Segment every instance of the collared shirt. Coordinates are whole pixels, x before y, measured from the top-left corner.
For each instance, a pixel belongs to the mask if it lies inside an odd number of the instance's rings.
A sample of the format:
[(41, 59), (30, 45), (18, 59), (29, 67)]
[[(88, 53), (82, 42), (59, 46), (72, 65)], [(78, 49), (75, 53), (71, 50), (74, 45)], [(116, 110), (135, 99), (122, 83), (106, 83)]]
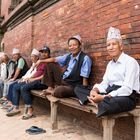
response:
[[(82, 63), (80, 75), (82, 77), (88, 78), (90, 73), (91, 69), (92, 62), (90, 58), (86, 55), (84, 58), (83, 65)], [(81, 52), (79, 52), (79, 54), (75, 57), (74, 58), (72, 54), (70, 55), (70, 59), (67, 69), (64, 73), (63, 75), (63, 79), (67, 78), (70, 74), (71, 73), (76, 62), (79, 58), (79, 56)], [(66, 61), (69, 54), (68, 52), (67, 54), (64, 54), (66, 55), (56, 57), (56, 60), (62, 68), (64, 66), (66, 65)]]
[(104, 73), (103, 81), (99, 84), (97, 84), (93, 87), (97, 87), (99, 89), (100, 93), (106, 93), (106, 90), (109, 85), (111, 86), (114, 85), (112, 84), (121, 86), (122, 87), (117, 90), (109, 93), (112, 97), (119, 96), (130, 96), (133, 91), (134, 90), (138, 92), (139, 92), (140, 88), (140, 69), (139, 65), (135, 59), (131, 57), (126, 54), (122, 53), (116, 62), (113, 60), (108, 63), (105, 74)]
[(33, 78), (38, 77), (44, 74), (46, 65), (46, 63), (40, 63), (37, 67), (36, 73), (32, 76), (35, 77)]
[(36, 73), (37, 69), (38, 68), (34, 67), (34, 63), (35, 64), (34, 62), (30, 68), (22, 78), (24, 79), (29, 78), (30, 78)]
[(0, 66), (1, 67), (0, 71), (1, 69), (0, 74), (0, 78), (1, 80), (5, 80), (7, 77), (7, 71), (6, 64), (5, 63), (1, 63)]
[(11, 60), (9, 60), (7, 64), (8, 68), (6, 69), (8, 69), (8, 73), (7, 78), (11, 78), (12, 74), (13, 75), (15, 67), (15, 62), (11, 62)]
[(23, 57), (19, 58), (17, 66), (17, 68), (22, 69), (23, 69), (23, 68), (25, 64), (25, 62), (23, 58), (21, 58)]

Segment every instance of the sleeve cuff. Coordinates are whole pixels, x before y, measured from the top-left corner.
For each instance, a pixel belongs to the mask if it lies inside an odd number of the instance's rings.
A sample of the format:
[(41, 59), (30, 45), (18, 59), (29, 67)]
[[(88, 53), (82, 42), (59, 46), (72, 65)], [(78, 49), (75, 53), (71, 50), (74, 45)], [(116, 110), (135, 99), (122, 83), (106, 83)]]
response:
[(113, 91), (108, 94), (112, 97), (116, 97), (118, 93), (116, 92), (118, 91)]
[(103, 87), (102, 89), (102, 85), (101, 87), (100, 84), (95, 84), (93, 88), (94, 90), (94, 88), (98, 88), (99, 92), (102, 93), (106, 93), (106, 91)]

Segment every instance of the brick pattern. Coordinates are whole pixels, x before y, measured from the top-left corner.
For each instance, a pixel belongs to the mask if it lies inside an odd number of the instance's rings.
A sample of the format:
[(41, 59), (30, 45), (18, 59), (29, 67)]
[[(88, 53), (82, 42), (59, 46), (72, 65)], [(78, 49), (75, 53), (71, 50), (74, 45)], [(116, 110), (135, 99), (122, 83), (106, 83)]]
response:
[(140, 51), (139, 47), (140, 41), (140, 21), (139, 23), (140, 17), (140, 4), (139, 0), (94, 0), (64, 0), (57, 3), (36, 15), (35, 15), (33, 19), (31, 17), (13, 29), (5, 33), (4, 38), (5, 42), (5, 46), (6, 51), (10, 51), (12, 47), (20, 47), (23, 52), (27, 52), (27, 57), (30, 52), (32, 47), (39, 48), (46, 44), (51, 48), (53, 55), (58, 55), (62, 54), (68, 50), (67, 45), (67, 39), (71, 36), (76, 34), (80, 34), (83, 40), (83, 50), (88, 53), (93, 59), (94, 66), (93, 69), (94, 75), (91, 81), (94, 83), (100, 81), (105, 69), (105, 67), (109, 59), (106, 52), (106, 45), (105, 45), (107, 29), (111, 26), (114, 26), (120, 28), (126, 45), (124, 48), (126, 52), (136, 58), (140, 63), (140, 54), (139, 56)]
[(30, 55), (32, 43), (32, 18), (33, 17), (29, 18), (24, 22), (23, 22), (19, 25), (15, 27), (15, 28), (11, 30), (9, 29), (4, 35), (4, 39), (3, 39), (5, 46), (5, 50), (10, 53), (11, 53), (13, 48), (18, 48), (22, 51), (20, 52), (23, 52), (23, 55), (28, 58)]
[[(73, 35), (80, 34), (83, 40), (83, 50), (88, 53), (92, 57), (93, 61), (93, 72), (90, 80), (94, 83), (100, 81), (104, 73), (106, 65), (109, 59), (106, 50), (106, 43), (105, 45), (107, 29), (111, 26), (114, 26), (120, 28), (123, 36), (125, 45), (124, 48), (125, 52), (136, 58), (140, 64), (140, 0), (61, 0), (52, 6), (34, 16), (33, 18), (31, 17), (26, 20), (13, 29), (9, 29), (4, 35), (5, 49), (7, 52), (11, 52), (12, 48), (16, 47), (20, 48), (24, 55), (28, 58), (32, 48), (40, 48), (46, 44), (50, 47), (52, 51), (52, 55), (58, 55), (63, 54), (68, 51), (67, 44), (67, 39)], [(119, 139), (123, 139), (132, 140), (134, 135), (132, 132), (132, 125), (128, 128), (128, 119), (126, 122), (120, 123), (120, 125), (115, 127), (115, 135), (118, 136), (119, 134)], [(7, 14), (8, 1), (2, 0), (2, 14), (5, 15)], [(119, 133), (123, 131), (123, 136)], [(121, 124), (123, 127), (120, 127)], [(124, 127), (125, 123), (126, 127)]]
[(115, 0), (99, 0), (101, 1), (95, 0), (76, 0), (68, 1), (64, 0), (53, 6), (47, 9), (34, 17), (34, 46), (39, 47), (44, 44), (48, 44), (52, 50), (57, 55), (63, 53), (67, 48), (67, 38), (75, 34), (80, 34), (83, 39), (83, 49), (90, 54), (93, 59), (94, 63), (93, 71), (97, 71), (94, 75), (94, 79), (91, 81), (100, 81), (105, 69), (106, 64), (109, 59), (106, 52), (106, 47), (105, 45), (107, 29), (111, 26), (115, 26), (121, 29), (124, 38), (126, 43), (125, 48), (126, 52), (139, 60), (140, 58), (139, 54), (140, 50), (138, 46), (140, 43), (140, 25), (139, 21), (140, 17), (140, 8), (136, 8), (136, 6), (140, 6), (140, 2), (137, 0), (121, 0), (123, 1)]
[(10, 5), (10, 0), (1, 0), (1, 15), (5, 17), (6, 19), (8, 16), (8, 9)]

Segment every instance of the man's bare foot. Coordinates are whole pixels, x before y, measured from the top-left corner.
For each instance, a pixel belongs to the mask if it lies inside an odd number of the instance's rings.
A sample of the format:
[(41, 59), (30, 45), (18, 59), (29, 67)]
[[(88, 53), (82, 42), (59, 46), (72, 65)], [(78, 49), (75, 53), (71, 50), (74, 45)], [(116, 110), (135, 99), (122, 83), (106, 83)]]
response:
[(49, 87), (44, 91), (42, 91), (46, 93), (45, 94), (49, 93), (53, 94), (54, 92), (54, 88), (50, 87)]
[(50, 87), (46, 88), (48, 89), (44, 89), (42, 93), (40, 93), (41, 96), (46, 95), (50, 95), (54, 93), (54, 88)]

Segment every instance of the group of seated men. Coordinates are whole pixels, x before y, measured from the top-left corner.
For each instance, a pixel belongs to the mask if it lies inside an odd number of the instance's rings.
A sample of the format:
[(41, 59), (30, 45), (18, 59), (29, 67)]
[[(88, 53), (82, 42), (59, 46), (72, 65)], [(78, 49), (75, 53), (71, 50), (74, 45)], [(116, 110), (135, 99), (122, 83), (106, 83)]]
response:
[[(83, 105), (87, 103), (87, 102), (91, 102), (94, 106), (98, 107), (97, 117), (112, 114), (118, 113), (131, 110), (135, 108), (136, 104), (136, 93), (139, 93), (140, 89), (140, 71), (138, 62), (133, 58), (124, 53), (123, 50), (122, 38), (119, 29), (110, 27), (107, 35), (107, 51), (111, 59), (106, 68), (105, 73), (103, 77), (103, 81), (99, 84), (95, 84), (92, 88), (88, 88), (89, 83), (88, 81), (91, 71), (92, 65), (92, 61), (90, 57), (81, 50), (82, 43), (80, 35), (73, 36), (68, 39), (68, 46), (69, 52), (62, 56), (55, 57), (51, 57), (50, 51), (49, 47), (45, 46), (40, 50), (33, 49), (31, 54), (31, 58), (32, 64), (28, 71), (28, 66), (24, 58), (20, 56), (20, 51), (14, 48), (12, 53), (13, 59), (11, 60), (6, 53), (1, 54), (1, 69), (0, 92), (1, 96), (0, 103), (2, 104), (2, 108), (7, 110), (7, 116), (13, 116), (20, 113), (19, 104), (20, 100), (20, 96), (22, 96), (25, 106), (24, 113), (21, 119), (26, 120), (34, 117), (32, 101), (31, 90), (43, 90), (43, 94), (47, 94), (49, 93), (58, 98), (63, 98), (74, 97), (78, 98), (80, 104)], [(59, 68), (63, 66), (63, 71)]]

